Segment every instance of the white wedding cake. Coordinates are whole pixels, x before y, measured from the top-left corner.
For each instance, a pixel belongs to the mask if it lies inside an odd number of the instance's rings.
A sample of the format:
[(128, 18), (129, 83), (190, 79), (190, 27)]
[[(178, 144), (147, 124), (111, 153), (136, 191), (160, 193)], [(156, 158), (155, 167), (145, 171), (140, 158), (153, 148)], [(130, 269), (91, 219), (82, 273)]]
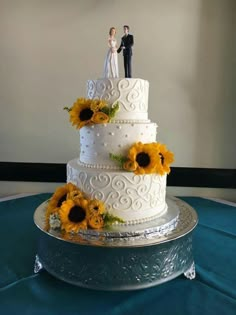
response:
[[(156, 142), (156, 137), (157, 125), (148, 119), (148, 104), (149, 82), (141, 79), (107, 79), (89, 80), (87, 83), (87, 99), (102, 100), (112, 109), (118, 103), (119, 109), (113, 118), (109, 122), (90, 124), (84, 124), (80, 130), (80, 150), (79, 157), (71, 161), (67, 165), (67, 182), (73, 183), (90, 198), (102, 201), (105, 205), (107, 212), (112, 215), (121, 218), (127, 225), (145, 222), (164, 214), (167, 210), (167, 205), (165, 200), (166, 192), (166, 173), (149, 172), (148, 169), (151, 164), (151, 157), (152, 151), (151, 146), (155, 146)], [(127, 156), (128, 153), (133, 160), (129, 168), (121, 167), (114, 157), (123, 156)], [(163, 155), (159, 155), (163, 165)], [(131, 152), (129, 149), (135, 145)], [(90, 115), (89, 110), (85, 113)], [(140, 172), (136, 171), (139, 167)], [(151, 154), (147, 153), (149, 149)], [(147, 172), (144, 171), (146, 166)]]
[(80, 145), (79, 156), (67, 163), (67, 183), (57, 188), (52, 196), (37, 209), (35, 217), (36, 225), (48, 233), (43, 233), (36, 262), (36, 267), (44, 268), (62, 280), (87, 288), (107, 290), (126, 290), (144, 288), (170, 280), (182, 273), (193, 276), (195, 271), (193, 262), (191, 232), (197, 221), (197, 216), (190, 212), (185, 204), (181, 210), (179, 202), (166, 198), (166, 178), (170, 171), (170, 165), (174, 159), (173, 153), (166, 148), (165, 144), (156, 141), (157, 125), (148, 119), (148, 102), (149, 82), (141, 79), (106, 78), (87, 81), (87, 98), (78, 98), (71, 107), (64, 107), (73, 126), (79, 129)]

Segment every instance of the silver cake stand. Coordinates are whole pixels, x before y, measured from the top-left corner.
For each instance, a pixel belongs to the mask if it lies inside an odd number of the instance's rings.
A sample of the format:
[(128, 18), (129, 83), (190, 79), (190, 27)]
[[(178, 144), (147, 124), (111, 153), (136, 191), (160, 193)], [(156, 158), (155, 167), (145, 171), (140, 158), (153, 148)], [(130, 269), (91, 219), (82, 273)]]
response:
[(172, 197), (167, 197), (168, 210), (166, 214), (149, 222), (140, 224), (126, 226), (116, 225), (109, 229), (93, 230), (85, 230), (75, 235), (53, 231), (45, 232), (45, 220), (46, 202), (40, 205), (34, 213), (34, 221), (40, 232), (38, 240), (38, 252), (36, 256), (34, 271), (36, 273), (44, 269), (59, 279), (78, 286), (100, 290), (130, 290), (146, 288), (163, 283), (183, 274), (189, 279), (195, 279), (195, 268), (192, 247), (192, 233), (197, 224), (197, 215), (194, 209), (182, 200)]

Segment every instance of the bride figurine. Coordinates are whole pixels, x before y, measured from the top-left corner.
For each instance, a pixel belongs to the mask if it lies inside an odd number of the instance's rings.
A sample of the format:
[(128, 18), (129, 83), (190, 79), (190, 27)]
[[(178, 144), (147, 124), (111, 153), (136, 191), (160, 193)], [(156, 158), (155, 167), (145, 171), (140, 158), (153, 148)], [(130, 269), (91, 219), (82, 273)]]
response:
[(109, 35), (108, 42), (109, 50), (108, 50), (104, 64), (104, 68), (103, 77), (106, 78), (118, 78), (119, 76), (118, 66), (117, 47), (117, 42), (115, 38), (116, 31), (115, 27), (111, 27), (109, 31)]

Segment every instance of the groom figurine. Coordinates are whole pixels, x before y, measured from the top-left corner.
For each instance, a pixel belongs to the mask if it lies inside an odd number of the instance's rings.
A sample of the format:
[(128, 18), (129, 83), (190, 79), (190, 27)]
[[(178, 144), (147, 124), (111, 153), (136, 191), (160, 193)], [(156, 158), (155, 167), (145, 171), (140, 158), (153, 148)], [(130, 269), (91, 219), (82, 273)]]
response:
[(130, 78), (132, 77), (131, 66), (132, 48), (132, 47), (134, 43), (133, 35), (129, 34), (129, 28), (128, 24), (123, 26), (124, 30), (124, 35), (121, 40), (121, 44), (118, 50), (117, 51), (119, 54), (123, 49), (124, 64), (125, 74), (125, 78)]

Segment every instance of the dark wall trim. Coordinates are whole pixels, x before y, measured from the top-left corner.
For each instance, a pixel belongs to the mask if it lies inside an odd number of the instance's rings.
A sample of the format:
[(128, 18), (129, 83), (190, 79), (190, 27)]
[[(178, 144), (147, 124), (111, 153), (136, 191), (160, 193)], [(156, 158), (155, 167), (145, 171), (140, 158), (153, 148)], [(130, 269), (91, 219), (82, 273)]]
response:
[[(168, 186), (191, 187), (200, 187), (223, 188), (236, 188), (236, 169), (226, 169), (204, 168), (176, 167), (172, 167), (170, 173), (167, 178), (167, 182)], [(0, 181), (15, 181), (38, 182), (66, 182), (66, 164), (42, 163), (2, 162), (0, 162)]]
[(167, 178), (167, 185), (170, 186), (194, 187), (222, 188), (236, 188), (236, 169), (226, 169), (204, 168), (198, 168), (176, 167), (172, 167), (171, 172)]
[(36, 163), (14, 162), (0, 162), (0, 181), (9, 181), (44, 182), (66, 182), (66, 164), (42, 163)]

